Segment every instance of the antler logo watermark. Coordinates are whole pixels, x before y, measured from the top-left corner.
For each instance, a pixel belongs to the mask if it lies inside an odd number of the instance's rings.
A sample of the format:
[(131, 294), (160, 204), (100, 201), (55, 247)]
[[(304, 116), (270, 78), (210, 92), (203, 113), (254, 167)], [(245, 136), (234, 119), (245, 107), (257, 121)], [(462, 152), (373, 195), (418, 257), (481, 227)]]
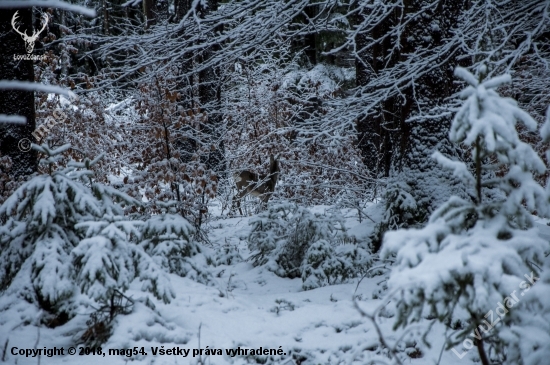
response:
[(43, 58), (43, 56), (35, 56), (31, 55), (32, 51), (34, 50), (34, 46), (37, 39), (40, 34), (46, 27), (48, 23), (49, 19), (48, 15), (44, 13), (43, 15), (42, 28), (38, 31), (33, 32), (31, 36), (27, 35), (27, 29), (23, 32), (20, 31), (18, 26), (16, 26), (16, 22), (18, 17), (18, 11), (16, 11), (12, 18), (11, 24), (13, 28), (22, 38), (25, 43), (25, 47), (26, 49), (27, 55), (14, 55), (14, 60), (21, 59), (26, 59), (24, 60), (32, 59), (36, 59)]

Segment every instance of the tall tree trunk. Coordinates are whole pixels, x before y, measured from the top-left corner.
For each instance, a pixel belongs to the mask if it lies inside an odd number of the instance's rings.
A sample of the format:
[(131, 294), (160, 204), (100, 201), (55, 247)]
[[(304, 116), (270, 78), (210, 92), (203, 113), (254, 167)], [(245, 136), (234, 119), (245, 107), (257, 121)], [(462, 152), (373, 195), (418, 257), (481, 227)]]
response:
[(176, 0), (174, 1), (175, 11), (175, 18), (176, 22), (182, 19), (185, 15), (190, 9), (192, 0)]
[[(174, 142), (174, 147), (178, 152), (180, 156), (180, 160), (185, 163), (190, 162), (198, 146), (196, 132), (193, 128), (183, 127), (179, 133), (186, 136), (178, 139)], [(183, 109), (183, 110), (195, 112), (197, 107), (196, 102), (196, 97), (194, 94), (194, 85), (196, 77), (192, 76), (179, 82), (178, 88), (184, 96), (179, 103)], [(175, 12), (175, 16), (170, 20), (176, 23), (182, 20), (182, 19), (191, 8), (191, 4), (192, 0), (174, 0)], [(193, 61), (191, 55), (186, 55), (180, 67), (184, 73), (193, 71)], [(178, 35), (180, 37), (184, 37), (185, 35), (182, 30)]]
[[(410, 164), (410, 159), (419, 154), (409, 154), (411, 146), (416, 149), (417, 141), (411, 145), (410, 141), (413, 129), (418, 137), (424, 136), (422, 144), (427, 143), (422, 149), (429, 151), (446, 135), (450, 120), (437, 120), (409, 123), (408, 120), (419, 110), (426, 111), (437, 105), (443, 105), (446, 99), (454, 93), (453, 80), (453, 70), (457, 64), (456, 57), (452, 57), (448, 62), (441, 62), (441, 66), (432, 70), (414, 81), (414, 94), (411, 85), (401, 89), (399, 96), (389, 97), (378, 106), (378, 113), (368, 118), (359, 118), (357, 124), (359, 144), (368, 167), (374, 172), (380, 175), (389, 176), (391, 169)], [(434, 0), (405, 0), (402, 7), (397, 7), (381, 22), (374, 27), (370, 34), (360, 33), (356, 35), (355, 41), (358, 52), (356, 62), (356, 82), (359, 87), (366, 87), (371, 79), (369, 73), (377, 74), (392, 68), (399, 63), (406, 63), (410, 54), (414, 54), (420, 49), (427, 49), (439, 47), (451, 33), (461, 12), (465, 8), (467, 1), (441, 0), (437, 2), (437, 6), (429, 6), (429, 13), (424, 16), (419, 15), (410, 21), (407, 16), (418, 12)], [(402, 20), (409, 20), (407, 25), (400, 34), (400, 40), (385, 35)], [(363, 14), (357, 13), (355, 21), (358, 25), (363, 19)], [(375, 43), (368, 49), (364, 49), (371, 40)], [(449, 55), (440, 55), (441, 60)], [(424, 104), (418, 106), (418, 99)], [(435, 140), (429, 136), (438, 136)], [(430, 157), (422, 155), (422, 159)], [(397, 41), (401, 47), (396, 47)], [(368, 89), (363, 90), (368, 93)]]
[[(377, 107), (377, 113), (369, 118), (362, 116), (357, 120), (358, 143), (366, 165), (375, 175), (389, 176), (394, 152), (394, 144), (390, 132), (396, 130), (395, 112), (399, 115), (399, 102), (395, 97), (391, 97)], [(386, 67), (393, 67), (397, 60), (395, 56), (390, 61), (386, 60), (393, 46), (390, 37), (382, 39), (394, 24), (396, 16), (389, 16), (382, 22), (373, 28), (370, 34), (365, 32), (358, 32), (355, 37), (355, 41), (357, 53), (355, 62), (356, 72), (356, 86), (363, 88), (362, 93), (369, 93), (367, 86), (374, 75), (376, 75)], [(364, 20), (363, 12), (357, 12), (354, 20), (355, 24), (361, 24)], [(371, 40), (378, 40), (368, 49)]]
[[(314, 66), (317, 64), (317, 33), (312, 31), (304, 37), (305, 47), (305, 53), (311, 65)], [(310, 19), (313, 19), (317, 14), (317, 5), (308, 5), (304, 10), (306, 16)], [(310, 20), (305, 21), (310, 22)]]
[[(439, 54), (436, 63), (441, 65), (429, 71), (415, 82), (414, 96), (412, 87), (408, 87), (405, 91), (406, 100), (401, 106), (398, 125), (400, 133), (397, 139), (399, 143), (399, 153), (400, 165), (412, 166), (418, 163), (420, 159), (429, 159), (431, 152), (442, 140), (446, 140), (452, 117), (441, 117), (429, 120), (421, 120), (410, 123), (406, 121), (412, 116), (420, 116), (421, 110), (428, 110), (437, 105), (444, 105), (446, 100), (457, 91), (457, 86), (454, 82), (454, 69), (459, 65), (458, 58), (460, 54), (452, 56), (445, 54)], [(439, 47), (451, 36), (462, 11), (466, 8), (468, 0), (440, 0), (427, 16), (417, 16), (410, 24), (408, 31), (403, 33), (401, 41), (402, 47), (401, 54), (405, 55), (414, 53), (417, 49), (426, 49)], [(424, 0), (406, 0), (404, 9), (410, 13), (415, 12), (425, 6), (428, 1)], [(412, 150), (418, 149), (419, 143), (428, 155), (421, 156)], [(412, 141), (412, 134), (421, 139)], [(400, 61), (408, 61), (404, 55)], [(442, 61), (448, 56), (449, 61)], [(439, 27), (433, 27), (434, 22)], [(422, 105), (417, 104), (420, 99)]]
[(146, 29), (155, 24), (157, 19), (156, 18), (157, 15), (156, 0), (142, 0), (143, 4), (143, 12), (145, 19), (145, 27)]
[[(17, 178), (31, 174), (37, 170), (37, 153), (33, 150), (23, 152), (19, 145), (20, 141), (24, 139), (31, 142), (36, 142), (32, 134), (35, 128), (34, 91), (0, 90), (0, 114), (25, 116), (27, 120), (26, 125), (5, 124), (0, 126), (0, 153), (11, 158), (13, 165), (11, 172)], [(0, 80), (34, 81), (33, 60), (15, 60), (13, 55), (26, 55), (25, 43), (20, 35), (12, 28), (11, 22), (16, 9), (3, 9), (0, 13)], [(32, 34), (33, 28), (32, 23), (32, 8), (18, 9), (17, 23), (21, 32), (27, 31), (27, 34)]]
[[(221, 130), (223, 119), (221, 108), (221, 84), (222, 80), (221, 69), (217, 67), (208, 67), (199, 73), (199, 101), (202, 108), (204, 108), (207, 114), (207, 120), (203, 127), (203, 131), (209, 141), (206, 142), (210, 144), (209, 153), (205, 160), (206, 167), (216, 172), (219, 176), (225, 175), (226, 165), (223, 139), (221, 134)], [(202, 56), (202, 62), (207, 62), (215, 56), (220, 50), (221, 46), (216, 44), (203, 51)], [(219, 4), (219, 0), (207, 0), (207, 8), (200, 8), (203, 18), (210, 12), (217, 10)], [(221, 32), (224, 26), (219, 26), (215, 32)]]
[[(380, 145), (380, 131), (371, 122), (372, 118), (367, 118), (364, 114), (359, 116), (356, 126), (358, 137), (358, 146), (362, 154), (363, 158), (365, 164), (372, 173), (378, 171), (378, 164)], [(368, 41), (368, 35), (364, 32), (357, 32), (354, 39), (356, 50), (355, 58), (356, 82), (356, 86), (361, 89), (362, 94), (369, 92), (366, 88), (370, 80), (369, 65), (374, 63), (371, 54), (371, 50), (367, 49)], [(355, 9), (356, 13), (354, 18), (350, 19), (350, 23), (358, 25), (364, 22), (364, 15), (359, 9)], [(357, 2), (354, 4), (357, 6)]]

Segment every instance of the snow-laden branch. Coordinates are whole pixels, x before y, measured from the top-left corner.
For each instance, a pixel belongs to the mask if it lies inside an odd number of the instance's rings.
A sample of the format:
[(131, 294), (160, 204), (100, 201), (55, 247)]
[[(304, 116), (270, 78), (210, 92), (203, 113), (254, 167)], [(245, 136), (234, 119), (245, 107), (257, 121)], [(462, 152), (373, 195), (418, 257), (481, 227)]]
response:
[(61, 94), (70, 98), (77, 99), (77, 95), (71, 91), (54, 85), (48, 85), (40, 84), (32, 82), (22, 81), (0, 80), (0, 90), (12, 90), (35, 91), (39, 91), (49, 93)]
[(9, 0), (7, 1), (0, 1), (0, 9), (16, 9), (23, 8), (36, 7), (55, 8), (65, 10), (77, 13), (90, 17), (96, 17), (96, 11), (83, 6), (71, 4), (69, 3), (57, 0), (27, 0), (25, 1)]
[[(229, 0), (218, 9), (201, 14), (196, 8), (198, 2), (194, 0), (187, 14), (176, 24), (160, 24), (150, 28), (144, 34), (142, 26), (125, 24), (118, 36), (86, 34), (70, 35), (63, 38), (68, 42), (75, 40), (94, 43), (93, 57), (113, 60), (109, 68), (110, 76), (97, 81), (87, 92), (129, 83), (151, 83), (155, 74), (167, 73), (174, 66), (182, 68), (177, 77), (182, 86), (205, 70), (215, 69), (221, 81), (228, 65), (240, 62), (266, 62), (261, 57), (262, 51), (269, 51), (275, 37), (289, 39), (321, 31), (333, 31), (345, 34), (346, 40), (324, 55), (339, 52), (351, 52), (350, 56), (368, 70), (368, 82), (352, 91), (344, 98), (336, 97), (325, 101), (326, 114), (308, 118), (300, 125), (299, 142), (326, 138), (335, 139), (349, 132), (355, 125), (355, 120), (369, 118), (383, 112), (380, 108), (393, 97), (403, 104), (412, 102), (413, 108), (405, 122), (448, 119), (456, 106), (456, 98), (442, 97), (437, 100), (423, 97), (421, 85), (426, 79), (462, 61), (473, 68), (480, 63), (491, 65), (488, 76), (504, 71), (509, 72), (526, 54), (530, 55), (530, 62), (539, 62), (540, 69), (547, 70), (548, 48), (536, 42), (549, 24), (548, 12), (550, 1), (530, 0), (506, 3), (506, 9), (500, 11), (486, 2), (474, 2), (470, 8), (457, 10), (457, 22), (445, 29), (435, 20), (430, 22), (424, 38), (413, 35), (422, 13), (437, 14), (440, 0), (428, 0), (416, 9), (404, 10), (403, 1), (397, 0), (383, 2), (328, 0), (314, 1), (318, 11), (315, 17), (305, 16), (305, 9), (313, 4), (310, 0), (289, 0), (285, 2), (269, 0)], [(369, 55), (385, 41), (392, 45), (380, 58), (379, 65), (375, 71)], [(533, 83), (535, 90), (545, 90), (547, 78), (540, 77)], [(540, 100), (545, 93), (534, 93), (533, 100)], [(295, 20), (303, 15), (308, 19), (305, 23)], [(433, 36), (442, 37), (435, 43)], [(419, 39), (408, 40), (412, 35)]]
[[(284, 4), (269, 0), (245, 0), (236, 2), (232, 1), (223, 5), (223, 9), (212, 10), (198, 20), (192, 13), (193, 9), (177, 24), (162, 25), (151, 27), (149, 32), (143, 34), (142, 28), (129, 24), (124, 30), (124, 35), (108, 36), (82, 34), (66, 36), (64, 39), (69, 42), (73, 40), (93, 42), (96, 46), (93, 53), (113, 60), (112, 73), (115, 77), (107, 78), (95, 84), (96, 88), (87, 89), (87, 93), (119, 82), (150, 82), (151, 73), (140, 71), (154, 65), (155, 71), (162, 72), (174, 66), (188, 63), (193, 65), (193, 69), (185, 68), (179, 78), (184, 79), (208, 69), (229, 63), (242, 57), (249, 58), (272, 42), (274, 36), (283, 33), (290, 37), (298, 31), (289, 30), (288, 26), (303, 10), (309, 4), (309, 0), (291, 0)], [(222, 50), (213, 53), (208, 50), (218, 47)], [(202, 57), (201, 62), (196, 62), (196, 57)]]
[(4, 123), (9, 124), (15, 124), (22, 125), (26, 124), (26, 117), (23, 116), (13, 115), (0, 114), (0, 124)]

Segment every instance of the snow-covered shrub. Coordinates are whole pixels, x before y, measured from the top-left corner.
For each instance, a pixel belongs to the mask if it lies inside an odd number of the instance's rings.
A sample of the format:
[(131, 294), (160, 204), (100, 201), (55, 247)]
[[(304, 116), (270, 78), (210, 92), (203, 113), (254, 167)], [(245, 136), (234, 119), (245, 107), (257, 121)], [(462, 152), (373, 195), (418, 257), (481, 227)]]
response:
[(248, 238), (254, 266), (266, 265), (268, 269), (283, 277), (295, 278), (301, 276), (304, 282), (303, 289), (310, 289), (343, 281), (358, 274), (367, 269), (371, 262), (370, 256), (365, 249), (357, 245), (345, 244), (347, 236), (342, 217), (335, 213), (327, 215), (310, 212), (307, 208), (288, 203), (280, 203), (269, 206), (268, 210), (251, 219), (250, 224), (252, 228)]
[(369, 253), (363, 248), (355, 244), (342, 244), (335, 246), (326, 240), (322, 239), (313, 243), (308, 249), (304, 259), (302, 271), (303, 289), (308, 290), (328, 285), (344, 282), (348, 279), (355, 277), (365, 272), (372, 263)]
[[(547, 168), (531, 147), (519, 139), (515, 126), (518, 120), (531, 130), (536, 129), (536, 122), (526, 113), (519, 108), (514, 100), (500, 97), (495, 89), (511, 80), (508, 75), (480, 81), (466, 70), (459, 68), (454, 73), (470, 85), (460, 94), (466, 100), (454, 119), (450, 131), (450, 139), (455, 143), (470, 146), (475, 169), (472, 173), (465, 163), (447, 158), (438, 152), (432, 154), (435, 159), (476, 192), (470, 201), (454, 196), (432, 213), (427, 227), (420, 229), (403, 229), (385, 234), (381, 255), (387, 257), (396, 253), (396, 265), (388, 283), (390, 290), (397, 291), (397, 309), (396, 328), (420, 320), (426, 314), (443, 322), (458, 316), (461, 308), (469, 315), (468, 325), (449, 341), (450, 346), (458, 345), (462, 340), (468, 350), (473, 332), (478, 338), (478, 351), (482, 364), (488, 364), (487, 347), (493, 347), (493, 355), (509, 363), (538, 364), (543, 350), (548, 357), (548, 348), (517, 335), (522, 331), (548, 332), (549, 312), (538, 313), (536, 308), (548, 308), (541, 296), (535, 297), (523, 290), (518, 300), (511, 299), (519, 289), (527, 289), (525, 277), (539, 276), (532, 263), (543, 266), (544, 252), (549, 250), (549, 244), (538, 237), (530, 212), (536, 211), (540, 215), (549, 215), (549, 195), (533, 178), (533, 173), (542, 174)], [(483, 190), (490, 188), (500, 190), (506, 199), (485, 200)], [(493, 311), (501, 303), (505, 303), (510, 313), (493, 322)], [(538, 293), (550, 293), (550, 286), (548, 281), (535, 284)], [(485, 179), (489, 171), (503, 171), (491, 179)], [(544, 317), (535, 324), (534, 311)]]
[(267, 264), (269, 268), (282, 277), (288, 277), (292, 278), (299, 277), (301, 273), (301, 266), (308, 248), (316, 241), (323, 239), (333, 242), (339, 238), (343, 238), (345, 233), (342, 223), (338, 228), (337, 224), (342, 222), (335, 222), (320, 214), (314, 214), (304, 207), (289, 203), (273, 204), (264, 212), (251, 219), (249, 223), (252, 227), (249, 236), (249, 247), (253, 254), (253, 262), (255, 266)]
[[(308, 290), (326, 285), (325, 283), (331, 284), (331, 278), (340, 267), (339, 262), (336, 256), (334, 248), (329, 242), (324, 239), (321, 239), (312, 243), (307, 250), (305, 255), (304, 262), (305, 264), (302, 270), (303, 289)], [(339, 276), (336, 272), (336, 278)]]
[(24, 295), (26, 300), (44, 309), (50, 315), (44, 317), (52, 323), (59, 325), (74, 315), (82, 299), (79, 294), (85, 294), (86, 303), (102, 303), (110, 300), (116, 291), (123, 292), (136, 277), (143, 281), (143, 290), (151, 292), (158, 298), (167, 301), (175, 295), (165, 274), (155, 262), (136, 242), (140, 235), (139, 227), (143, 222), (126, 220), (123, 215), (124, 205), (139, 203), (113, 188), (94, 182), (90, 168), (99, 160), (79, 162), (69, 162), (67, 167), (54, 169), (62, 154), (71, 147), (66, 145), (54, 150), (43, 144), (34, 148), (46, 156), (41, 162), (50, 173), (37, 176), (20, 186), (0, 207), (0, 276), (1, 290), (11, 289), (18, 295)]
[(227, 245), (219, 247), (216, 251), (200, 245), (193, 239), (196, 229), (185, 219), (176, 213), (177, 206), (173, 200), (166, 203), (156, 202), (163, 212), (147, 219), (141, 228), (142, 235), (141, 246), (161, 267), (174, 274), (208, 285), (215, 284), (208, 266), (229, 265), (243, 260), (234, 246)]
[(380, 248), (383, 238), (384, 233), (390, 230), (394, 230), (400, 228), (408, 228), (413, 227), (419, 223), (424, 221), (428, 213), (425, 206), (418, 206), (417, 201), (411, 193), (412, 189), (409, 185), (401, 181), (392, 181), (388, 186), (384, 195), (385, 206), (385, 210), (383, 218), (375, 227), (371, 236), (373, 251), (377, 252)]
[(283, 311), (294, 311), (296, 306), (291, 302), (285, 299), (276, 299), (275, 301), (276, 305), (270, 309), (270, 312), (272, 312), (278, 315)]
[(282, 204), (269, 205), (267, 210), (252, 218), (249, 223), (252, 227), (248, 237), (248, 244), (250, 249), (253, 254), (251, 258), (254, 266), (267, 265), (271, 271), (277, 271), (278, 266), (273, 257), (274, 252), (279, 246), (285, 242), (286, 232), (288, 225), (288, 217), (292, 214), (292, 210), (298, 208), (291, 204)]
[(217, 250), (212, 262), (215, 266), (224, 265), (230, 265), (238, 263), (244, 261), (236, 245), (232, 245), (226, 244), (227, 245), (220, 246)]

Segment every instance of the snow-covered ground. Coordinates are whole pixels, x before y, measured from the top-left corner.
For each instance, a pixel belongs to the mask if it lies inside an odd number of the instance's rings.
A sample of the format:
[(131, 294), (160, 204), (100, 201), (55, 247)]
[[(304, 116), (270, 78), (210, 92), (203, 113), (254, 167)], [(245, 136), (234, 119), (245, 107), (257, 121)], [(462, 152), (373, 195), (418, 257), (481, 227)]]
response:
[[(112, 337), (102, 348), (102, 355), (77, 355), (67, 355), (68, 349), (74, 345), (74, 337), (81, 332), (90, 313), (84, 313), (63, 326), (52, 329), (36, 326), (32, 323), (20, 326), (22, 320), (40, 316), (25, 302), (12, 302), (8, 295), (0, 299), (0, 348), (1, 360), (8, 364), (80, 364), (85, 365), (134, 363), (139, 364), (216, 364), (268, 363), (285, 364), (301, 363), (306, 365), (357, 363), (365, 364), (381, 354), (380, 342), (375, 328), (368, 318), (363, 317), (354, 306), (353, 296), (363, 310), (370, 313), (383, 304), (382, 299), (373, 299), (373, 294), (380, 289), (385, 276), (366, 278), (358, 285), (358, 278), (347, 284), (328, 286), (303, 292), (301, 279), (284, 279), (261, 267), (254, 268), (249, 262), (245, 261), (228, 266), (219, 266), (211, 269), (216, 281), (209, 287), (186, 278), (170, 276), (178, 297), (167, 305), (154, 300), (157, 314), (140, 302), (136, 303), (133, 314), (117, 317), (118, 324)], [(436, 323), (429, 332), (430, 349), (406, 336), (399, 348), (405, 364), (437, 364), (445, 338), (445, 326)], [(248, 217), (215, 220), (210, 236), (212, 243), (236, 245), (245, 260), (249, 254), (245, 238), (249, 229)], [(394, 308), (390, 302), (381, 312), (378, 322), (387, 342), (393, 345), (403, 332), (392, 332)], [(374, 224), (368, 220), (358, 223), (352, 212), (347, 212), (349, 232), (359, 239), (371, 231)], [(43, 349), (63, 346), (65, 355), (32, 357), (11, 354), (19, 349)], [(439, 364), (472, 364), (476, 352), (474, 348), (461, 360), (451, 351), (443, 351)], [(268, 358), (249, 354), (251, 349), (266, 349), (280, 350), (283, 354)], [(134, 356), (109, 355), (108, 349), (135, 349), (138, 354)], [(175, 348), (187, 355), (153, 355), (153, 348), (169, 350)], [(127, 293), (135, 299), (145, 296), (137, 285)], [(371, 206), (365, 211), (376, 219), (380, 214), (380, 206)], [(248, 349), (248, 355), (231, 356), (226, 350), (239, 349)], [(541, 229), (550, 237), (550, 228), (541, 224)], [(215, 355), (205, 355), (207, 349), (214, 350)], [(192, 354), (203, 349), (203, 356)], [(416, 349), (420, 349), (422, 356), (417, 358)], [(427, 320), (419, 326), (423, 328), (429, 324)], [(325, 207), (316, 207), (315, 211), (322, 211)], [(456, 348), (460, 354), (465, 350)]]

